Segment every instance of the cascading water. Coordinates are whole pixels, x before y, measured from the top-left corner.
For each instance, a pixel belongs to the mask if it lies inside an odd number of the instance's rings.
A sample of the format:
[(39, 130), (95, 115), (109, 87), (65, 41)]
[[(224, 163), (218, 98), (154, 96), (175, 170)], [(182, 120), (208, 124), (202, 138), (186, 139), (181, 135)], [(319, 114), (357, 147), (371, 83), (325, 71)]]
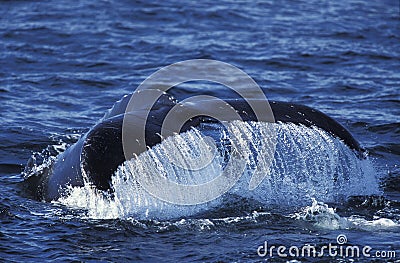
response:
[[(310, 203), (311, 197), (323, 202), (340, 202), (350, 196), (379, 194), (379, 186), (377, 180), (377, 174), (369, 158), (359, 159), (352, 150), (341, 141), (323, 130), (287, 123), (271, 123), (235, 121), (225, 124), (225, 128), (220, 124), (205, 124), (181, 134), (170, 137), (135, 158), (122, 163), (112, 178), (114, 192), (113, 197), (100, 194), (88, 184), (80, 188), (71, 188), (70, 194), (58, 201), (70, 207), (82, 208), (88, 211), (88, 216), (94, 218), (127, 218), (150, 219), (179, 218), (214, 209), (222, 205), (232, 196), (253, 200), (265, 207), (283, 207), (297, 209)], [(221, 174), (229, 160), (232, 149), (232, 138), (235, 138), (236, 149), (246, 161), (246, 168), (236, 183), (228, 192), (212, 201), (195, 205), (176, 205), (158, 199), (146, 191), (138, 181), (139, 177), (150, 178), (155, 175), (161, 175), (171, 181), (185, 185), (198, 185), (211, 181)], [(276, 133), (276, 150), (272, 153), (269, 135), (273, 129)], [(206, 140), (207, 136), (211, 136), (216, 142), (216, 150), (211, 152)], [(251, 186), (251, 180), (255, 175), (264, 177), (260, 184)], [(202, 195), (213, 194), (217, 189), (211, 189)], [(236, 169), (235, 163), (230, 168), (233, 173)], [(185, 166), (171, 162), (172, 158)], [(200, 167), (200, 169), (187, 169), (187, 167)], [(182, 193), (177, 192), (172, 194), (178, 196)], [(269, 166), (272, 155), (272, 162)]]

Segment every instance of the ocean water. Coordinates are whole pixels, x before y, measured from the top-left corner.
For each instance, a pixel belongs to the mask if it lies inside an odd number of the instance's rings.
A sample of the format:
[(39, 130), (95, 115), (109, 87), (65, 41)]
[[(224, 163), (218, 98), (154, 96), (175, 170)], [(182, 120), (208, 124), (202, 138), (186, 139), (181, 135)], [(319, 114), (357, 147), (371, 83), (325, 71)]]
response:
[[(0, 258), (7, 262), (67, 261), (102, 262), (146, 261), (191, 262), (400, 262), (400, 14), (398, 1), (284, 1), (269, 2), (211, 1), (179, 3), (168, 0), (157, 3), (141, 1), (0, 1), (0, 177)], [(299, 166), (288, 162), (276, 167), (275, 180), (266, 180), (254, 193), (244, 189), (249, 177), (244, 176), (228, 197), (197, 207), (177, 207), (160, 204), (120, 178), (136, 172), (121, 166), (113, 179), (118, 200), (102, 199), (88, 189), (71, 189), (71, 195), (58, 201), (47, 203), (34, 200), (25, 194), (22, 186), (24, 170), (28, 160), (35, 156), (38, 165), (64, 150), (104, 116), (105, 112), (124, 95), (130, 93), (147, 77), (162, 67), (178, 61), (198, 58), (218, 60), (233, 64), (247, 73), (262, 87), (268, 99), (293, 102), (310, 106), (320, 110), (342, 123), (368, 151), (367, 159), (360, 161), (337, 141), (328, 140), (322, 131), (309, 132), (298, 126), (281, 126), (296, 138), (306, 135), (307, 140), (293, 143), (300, 146), (291, 156), (307, 153), (309, 162)], [(280, 257), (275, 249), (273, 254), (258, 255), (257, 250), (263, 253), (265, 242), (270, 246), (301, 247), (307, 244), (320, 248), (330, 243), (371, 248), (371, 257), (355, 257), (331, 256), (326, 252), (323, 257), (301, 256)], [(341, 148), (334, 162), (340, 169), (337, 185), (330, 185), (332, 173), (329, 161), (323, 170), (315, 169), (315, 161), (322, 161), (321, 153), (307, 148), (317, 141), (328, 142), (321, 152)], [(204, 83), (199, 86), (187, 85), (176, 91), (177, 95), (184, 97), (203, 92), (218, 97), (224, 97), (226, 90)], [(163, 144), (154, 149), (154, 154), (161, 160), (164, 152), (173, 149)], [(183, 138), (176, 138), (175, 144), (197, 135), (192, 130)], [(134, 166), (147, 170), (153, 167), (144, 160)], [(388, 257), (390, 251), (396, 251), (396, 257)], [(375, 252), (388, 256), (377, 259)], [(241, 132), (247, 131), (239, 123), (237, 127)], [(289, 153), (283, 144), (280, 151)]]

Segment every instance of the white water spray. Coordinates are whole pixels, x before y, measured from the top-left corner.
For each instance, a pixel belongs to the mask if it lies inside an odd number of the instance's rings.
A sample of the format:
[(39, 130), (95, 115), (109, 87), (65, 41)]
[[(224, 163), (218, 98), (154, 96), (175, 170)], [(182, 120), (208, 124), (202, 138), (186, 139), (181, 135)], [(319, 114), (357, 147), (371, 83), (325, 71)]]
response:
[[(312, 198), (325, 202), (339, 202), (353, 195), (366, 195), (379, 194), (376, 172), (368, 158), (361, 160), (340, 140), (321, 129), (286, 123), (271, 123), (234, 121), (228, 124), (229, 131), (238, 139), (238, 149), (246, 159), (247, 168), (233, 188), (223, 196), (207, 203), (187, 206), (171, 204), (160, 200), (145, 191), (138, 182), (138, 176), (151, 176), (155, 174), (161, 175), (176, 183), (190, 185), (201, 184), (209, 181), (220, 175), (225, 167), (229, 142), (226, 130), (215, 128), (219, 132), (220, 142), (218, 151), (210, 163), (201, 169), (195, 170), (184, 169), (171, 163), (169, 156), (172, 155), (188, 166), (199, 164), (189, 162), (203, 162), (198, 159), (200, 151), (206, 151), (207, 144), (203, 143), (205, 136), (200, 127), (181, 134), (170, 137), (137, 157), (121, 164), (112, 178), (114, 198), (106, 197), (88, 185), (84, 187), (71, 189), (71, 193), (59, 201), (68, 206), (86, 209), (90, 218), (155, 218), (159, 219), (183, 217), (216, 208), (221, 205), (223, 199), (232, 194), (259, 202), (264, 206), (276, 206), (296, 208), (307, 205)], [(268, 150), (268, 136), (270, 129), (276, 129), (278, 138), (273, 162), (270, 167), (264, 166), (271, 154)], [(251, 187), (250, 182), (255, 173), (264, 173), (264, 178), (260, 184)], [(205, 195), (213, 193), (216, 189), (211, 189)]]

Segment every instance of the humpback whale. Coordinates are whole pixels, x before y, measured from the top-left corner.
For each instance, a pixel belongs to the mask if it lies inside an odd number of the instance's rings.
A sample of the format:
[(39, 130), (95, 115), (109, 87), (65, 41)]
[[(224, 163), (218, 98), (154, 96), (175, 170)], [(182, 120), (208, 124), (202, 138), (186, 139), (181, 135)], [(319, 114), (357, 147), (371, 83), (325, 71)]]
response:
[[(57, 157), (53, 164), (40, 175), (30, 176), (26, 180), (30, 193), (36, 199), (48, 201), (55, 200), (61, 197), (68, 187), (79, 187), (89, 182), (96, 189), (112, 194), (111, 178), (119, 166), (126, 160), (123, 149), (122, 136), (122, 127), (125, 114), (131, 114), (133, 118), (143, 118), (142, 108), (126, 112), (126, 108), (130, 99), (131, 95), (127, 95), (115, 104), (105, 115), (102, 119), (76, 142)], [(308, 127), (317, 127), (327, 132), (340, 140), (356, 153), (359, 158), (363, 157), (365, 151), (347, 129), (338, 122), (320, 111), (307, 106), (287, 102), (269, 101), (276, 122), (291, 123)], [(151, 108), (146, 121), (145, 134), (146, 146), (151, 148), (161, 142), (160, 132), (163, 121), (169, 112), (177, 103), (173, 97), (164, 93)], [(247, 101), (243, 99), (225, 99), (236, 111), (244, 122), (257, 121), (257, 117)], [(216, 109), (202, 109), (202, 114), (191, 118), (185, 122), (179, 131), (182, 133), (205, 123), (219, 122), (211, 117), (206, 111), (212, 112)], [(188, 106), (194, 113), (201, 107), (201, 103), (194, 103)], [(258, 103), (257, 99), (253, 99), (249, 102), (254, 105)]]

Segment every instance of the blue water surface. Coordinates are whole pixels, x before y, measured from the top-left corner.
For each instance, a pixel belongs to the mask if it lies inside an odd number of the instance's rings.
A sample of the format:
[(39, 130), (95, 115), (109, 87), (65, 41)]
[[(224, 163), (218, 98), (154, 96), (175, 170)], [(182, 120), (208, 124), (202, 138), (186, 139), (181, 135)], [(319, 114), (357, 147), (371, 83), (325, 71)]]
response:
[[(337, 234), (345, 234), (351, 244), (372, 246), (374, 250), (397, 250), (397, 259), (354, 258), (359, 262), (379, 262), (400, 260), (400, 46), (400, 21), (399, 0), (369, 1), (219, 1), (177, 2), (168, 0), (156, 2), (138, 1), (83, 1), (0, 1), (0, 188), (0, 258), (8, 262), (39, 261), (85, 261), (124, 262), (128, 261), (207, 262), (284, 262), (288, 260), (277, 256), (260, 258), (256, 249), (266, 241), (289, 246), (309, 243), (319, 246), (336, 241)], [(82, 212), (57, 203), (42, 203), (25, 196), (20, 184), (23, 180), (21, 175), (30, 156), (53, 145), (71, 144), (99, 120), (112, 105), (125, 94), (132, 92), (144, 79), (159, 68), (179, 61), (199, 58), (220, 60), (235, 65), (250, 75), (263, 89), (269, 99), (295, 102), (317, 108), (342, 123), (368, 151), (378, 173), (383, 197), (372, 197), (362, 204), (329, 204), (341, 219), (362, 222), (360, 227), (320, 227), (312, 221), (295, 219), (300, 211), (271, 210), (243, 202), (234, 203), (195, 218), (180, 218), (168, 221), (124, 219), (95, 219), (82, 216)], [(354, 259), (325, 257), (323, 262), (349, 262)], [(296, 259), (302, 262), (315, 262), (315, 258), (301, 257)], [(211, 95), (222, 95), (223, 91), (210, 90)]]

